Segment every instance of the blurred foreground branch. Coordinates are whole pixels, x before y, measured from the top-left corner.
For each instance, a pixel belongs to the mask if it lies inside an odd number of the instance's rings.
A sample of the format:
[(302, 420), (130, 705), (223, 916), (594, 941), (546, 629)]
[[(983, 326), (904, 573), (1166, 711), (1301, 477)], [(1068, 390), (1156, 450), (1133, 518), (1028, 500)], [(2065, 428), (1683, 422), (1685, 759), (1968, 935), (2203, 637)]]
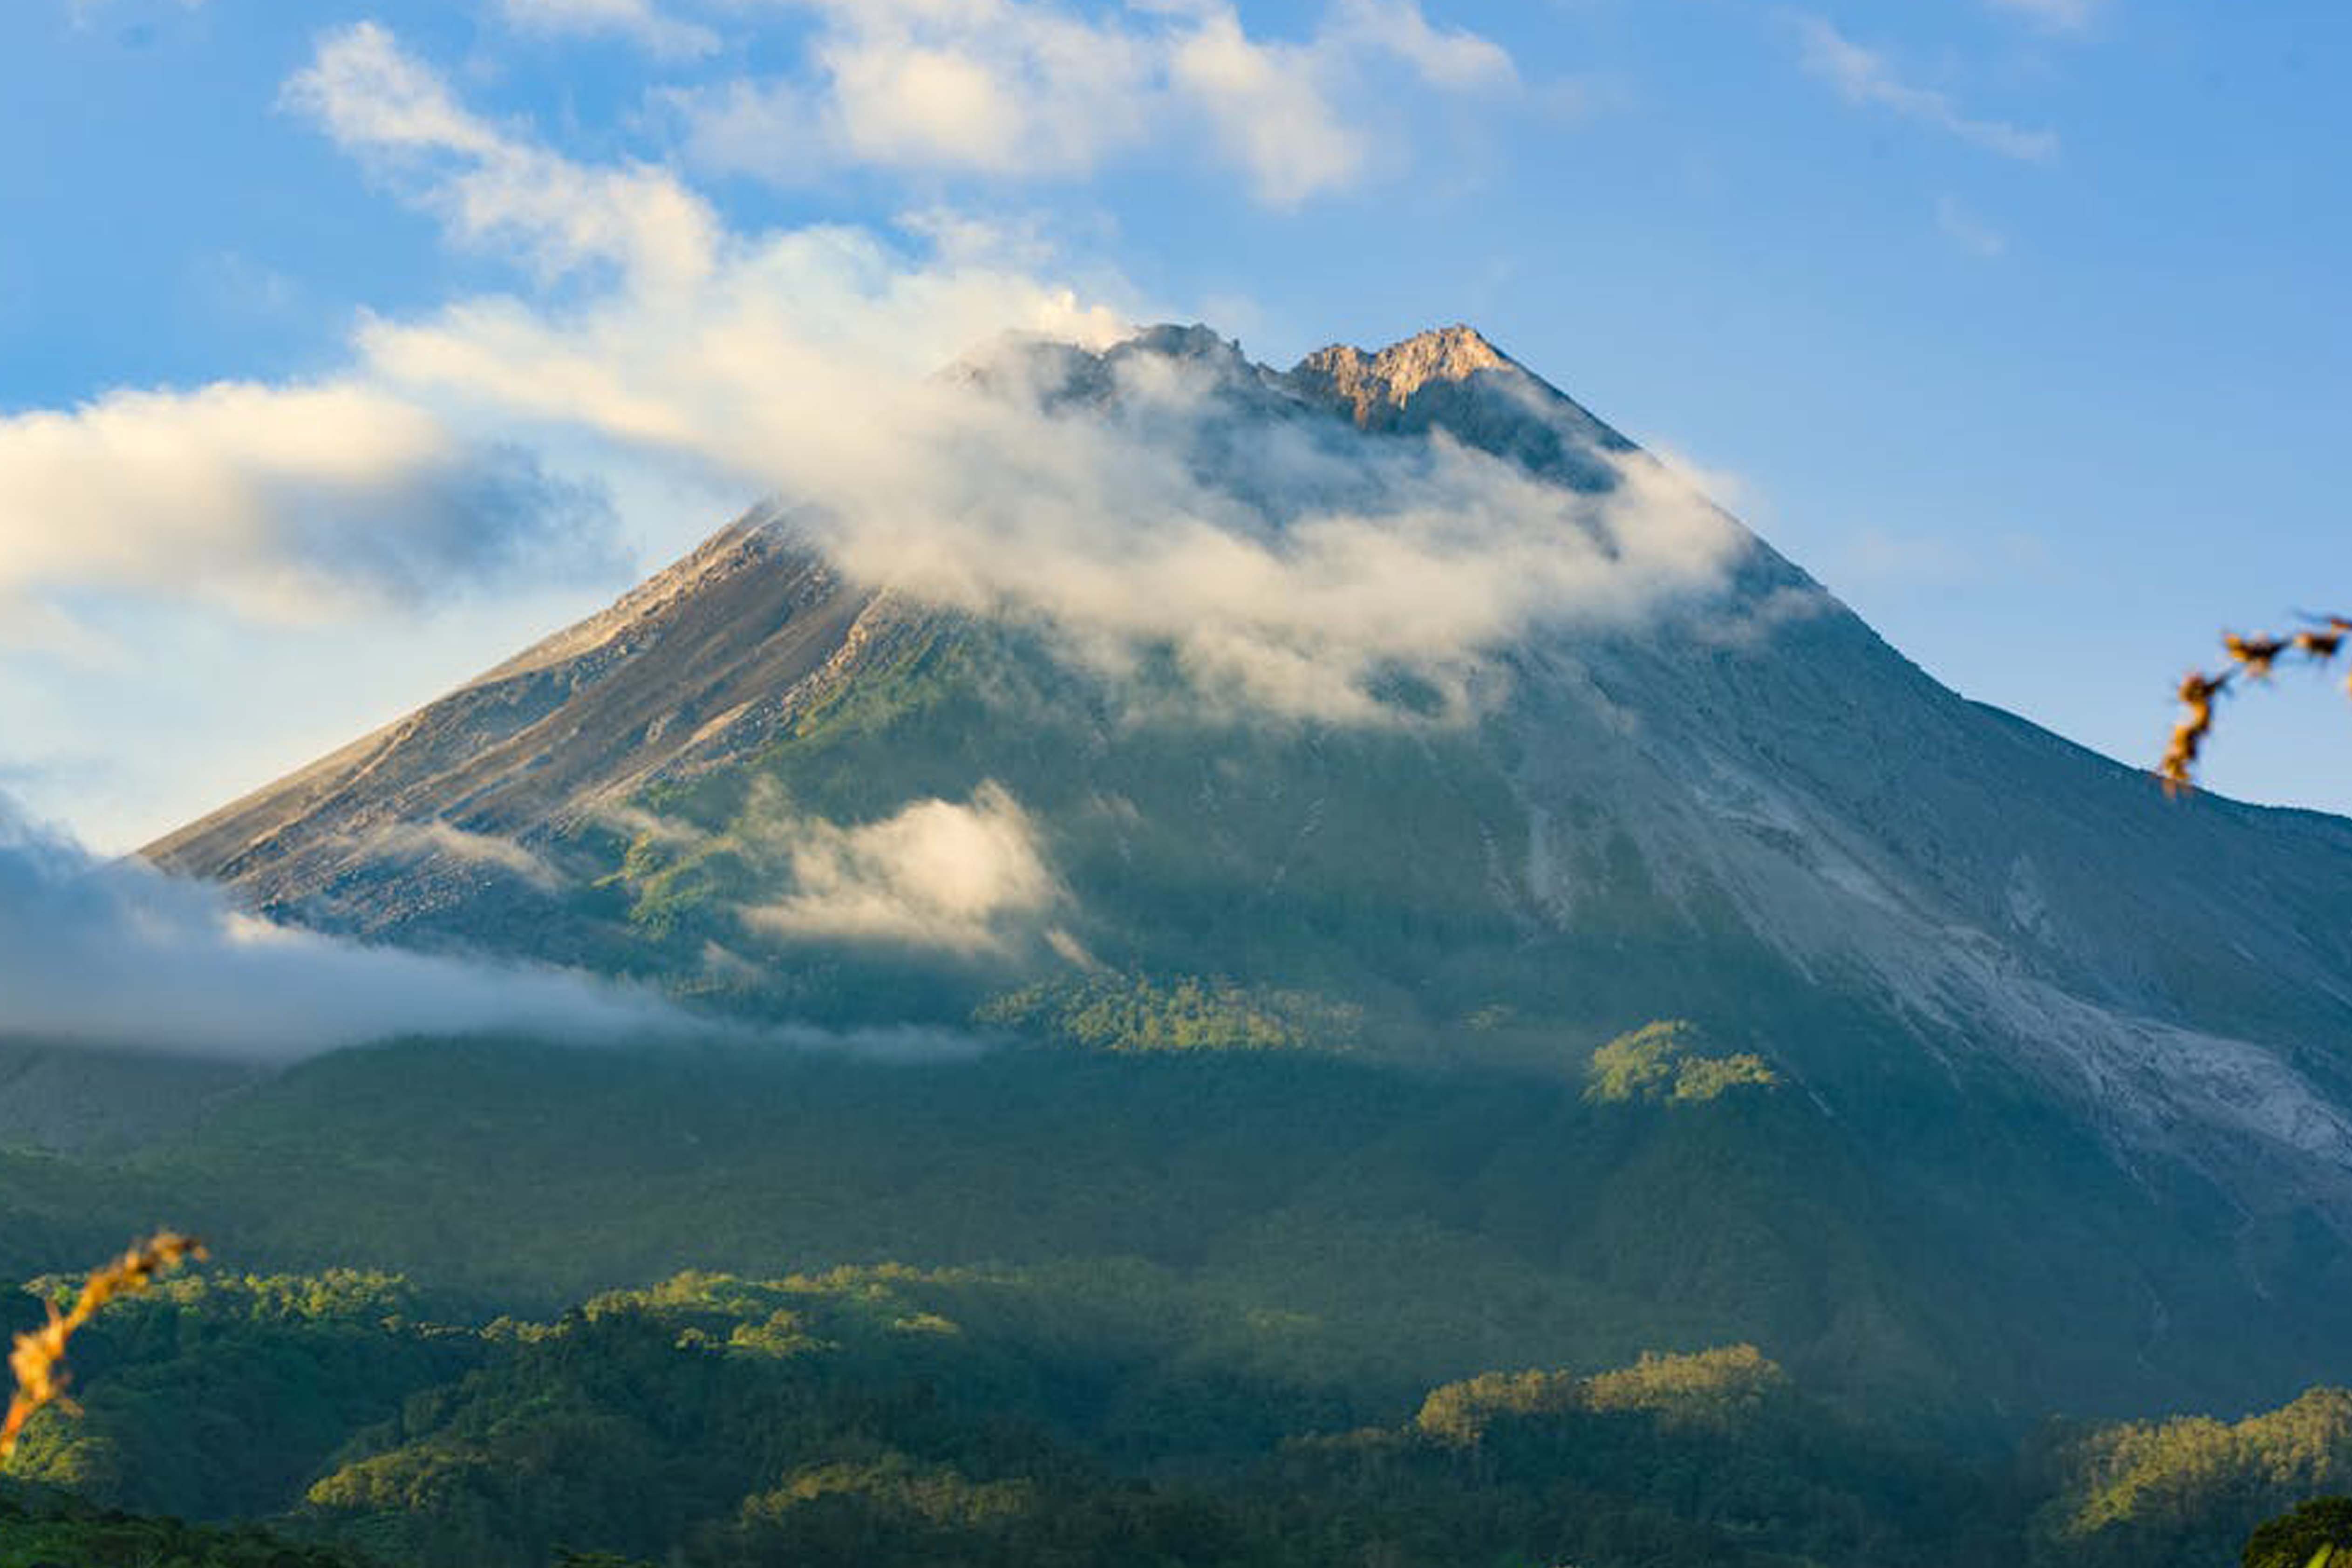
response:
[(2157, 771), (2168, 794), (2179, 795), (2194, 788), (2194, 770), (2213, 726), (2215, 703), (2236, 681), (2265, 679), (2281, 660), (2300, 660), (2317, 667), (2330, 664), (2352, 637), (2352, 619), (2332, 616), (2313, 618), (2310, 627), (2285, 637), (2223, 635), (2223, 647), (2231, 663), (2218, 673), (2193, 671), (2184, 678), (2177, 694), (2184, 710)]
[(202, 1242), (167, 1230), (134, 1245), (118, 1259), (90, 1273), (70, 1310), (61, 1314), (51, 1302), (46, 1325), (16, 1336), (9, 1360), (16, 1387), (4, 1422), (0, 1422), (0, 1461), (13, 1453), (20, 1431), (33, 1414), (46, 1405), (60, 1400), (67, 1378), (63, 1363), (68, 1339), (112, 1299), (144, 1291), (156, 1277), (190, 1258), (205, 1256)]

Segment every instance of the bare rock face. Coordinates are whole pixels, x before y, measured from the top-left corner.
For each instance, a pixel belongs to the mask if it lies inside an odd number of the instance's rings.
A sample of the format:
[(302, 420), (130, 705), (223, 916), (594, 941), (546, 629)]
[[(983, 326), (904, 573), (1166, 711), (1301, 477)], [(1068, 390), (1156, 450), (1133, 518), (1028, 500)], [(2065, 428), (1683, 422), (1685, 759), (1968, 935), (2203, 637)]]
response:
[(546, 639), (419, 710), (154, 843), (144, 854), (166, 869), (228, 880), (268, 912), (373, 934), (414, 915), (562, 876), (540, 858), (551, 839), (666, 775), (746, 752), (856, 644), (877, 596), (796, 544), (786, 519), (761, 510), (730, 526), (602, 612)]
[(1307, 356), (1282, 379), (1286, 389), (1306, 401), (1338, 409), (1365, 432), (1409, 437), (1440, 431), (1447, 437), (1513, 460), (1533, 472), (1582, 490), (1605, 490), (1613, 480), (1612, 461), (1638, 451), (1633, 443), (1496, 348), (1474, 329), (1457, 325), (1421, 333), (1373, 353), (1335, 343)]
[(1518, 370), (1517, 366), (1474, 329), (1460, 324), (1424, 331), (1371, 353), (1352, 346), (1334, 343), (1309, 354), (1291, 372), (1293, 381), (1310, 393), (1318, 392), (1345, 407), (1360, 428), (1379, 427), (1407, 405), (1415, 395), (1432, 382), (1459, 382), (1483, 371)]

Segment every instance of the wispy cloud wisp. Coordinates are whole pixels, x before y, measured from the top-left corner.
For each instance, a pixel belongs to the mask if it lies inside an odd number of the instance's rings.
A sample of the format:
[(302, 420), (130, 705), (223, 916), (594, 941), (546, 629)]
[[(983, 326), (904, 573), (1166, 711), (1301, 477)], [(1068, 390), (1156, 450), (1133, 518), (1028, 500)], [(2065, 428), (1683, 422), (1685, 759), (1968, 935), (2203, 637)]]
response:
[(2006, 121), (1976, 117), (1964, 112), (1947, 93), (1906, 82), (1885, 56), (1853, 41), (1822, 16), (1797, 13), (1790, 17), (1801, 41), (1802, 64), (1810, 73), (1829, 83), (1848, 103), (1881, 108), (2004, 156), (2030, 162), (2043, 162), (2057, 156), (2061, 142), (2054, 132), (2021, 127)]

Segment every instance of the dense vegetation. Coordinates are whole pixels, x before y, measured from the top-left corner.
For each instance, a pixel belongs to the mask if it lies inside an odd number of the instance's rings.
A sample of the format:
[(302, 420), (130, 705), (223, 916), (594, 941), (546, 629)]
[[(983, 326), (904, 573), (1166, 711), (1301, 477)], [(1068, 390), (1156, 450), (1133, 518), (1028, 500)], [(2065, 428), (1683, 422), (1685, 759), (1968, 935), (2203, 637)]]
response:
[(2352, 1498), (2333, 1496), (2310, 1500), (2289, 1513), (2263, 1523), (2248, 1540), (2242, 1556), (2242, 1568), (2336, 1568), (2352, 1560)]
[(1756, 1053), (1714, 1056), (1702, 1055), (1686, 1021), (1659, 1021), (1613, 1039), (1593, 1052), (1586, 1099), (1602, 1103), (1635, 1101), (1682, 1103), (1705, 1102), (1740, 1087), (1768, 1087), (1777, 1080), (1768, 1064)]
[(975, 1022), (1088, 1050), (1122, 1052), (1317, 1050), (1339, 1053), (1349, 1049), (1360, 1026), (1360, 1012), (1306, 994), (1247, 988), (1228, 981), (1186, 976), (1169, 981), (1099, 973), (1076, 979), (1026, 985), (992, 997), (975, 1011)]
[[(2013, 1104), (1896, 1123), (1921, 1147), (1965, 1150), (1973, 1182), (1961, 1193), (1894, 1177), (1778, 1063), (1670, 1021), (1594, 1040), (1496, 1005), (1457, 1021), (1480, 1037), (1519, 1032), (1510, 1066), (1466, 1068), (1384, 1059), (1325, 998), (1252, 983), (1104, 971), (999, 996), (983, 1022), (1011, 1037), (989, 1051), (895, 1060), (760, 1047), (574, 1052), (511, 1040), (418, 1041), (330, 1057), (236, 1089), (174, 1126), (153, 1105), (126, 1107), (146, 1142), (74, 1153), (0, 1151), (0, 1279), (102, 1256), (160, 1218), (207, 1234), (231, 1265), (110, 1310), (74, 1344), (82, 1417), (40, 1416), (15, 1473), (52, 1488), (0, 1521), (0, 1562), (326, 1568), (354, 1553), (391, 1568), (761, 1564), (1460, 1564), (1487, 1567), (2225, 1563), (2252, 1526), (2352, 1477), (2352, 1396), (2324, 1390), (2257, 1420), (2034, 1428), (2066, 1389), (2118, 1385), (2095, 1357), (2104, 1315), (2141, 1310), (2152, 1283), (2200, 1344), (2247, 1346), (2244, 1323), (2197, 1325), (2206, 1259), (2144, 1253), (2121, 1275), (2105, 1215), (2147, 1227), (2163, 1212)], [(2020, 1223), (2071, 1226), (2072, 1255), (2012, 1235)], [(2035, 1219), (2025, 1198), (2063, 1182), (2070, 1210)], [(0, 1290), (0, 1321), (32, 1321), (32, 1296)], [(2246, 1254), (2291, 1279), (2292, 1248)], [(2137, 1408), (2199, 1408), (2189, 1386)]]
[[(1344, 1024), (1314, 997), (1240, 984), (1104, 973), (1003, 998), (995, 1021), (1027, 1044), (915, 1062), (760, 1049), (570, 1052), (513, 1041), (418, 1042), (329, 1058), (228, 1095), (211, 1111), (124, 1154), (0, 1153), (0, 1268), (18, 1278), (108, 1251), (160, 1217), (205, 1231), (236, 1264), (110, 1310), (74, 1346), (82, 1416), (41, 1415), (15, 1471), (46, 1487), (0, 1519), (0, 1565), (126, 1562), (214, 1568), (541, 1568), (548, 1564), (1079, 1564), (1942, 1565), (2226, 1563), (2257, 1522), (2352, 1481), (2352, 1395), (2324, 1388), (2263, 1417), (2045, 1427), (1985, 1417), (1928, 1346), (1980, 1345), (1984, 1382), (2053, 1390), (2084, 1364), (2067, 1325), (2104, 1311), (2098, 1186), (2074, 1173), (2080, 1275), (2003, 1279), (1975, 1215), (1873, 1173), (1863, 1148), (1760, 1054), (1724, 1050), (1681, 1023), (1557, 1044), (1512, 1069), (1436, 1071), (1320, 1043)], [(2001, 1192), (2002, 1142), (1974, 1142), (1980, 1191)], [(33, 1321), (33, 1296), (0, 1291), (0, 1328)], [(1463, 1029), (1525, 1026), (1499, 1009)], [(1919, 1124), (1921, 1141), (1982, 1133)]]
[[(2044, 1534), (2096, 1544), (2075, 1559), (2094, 1568), (2168, 1560), (2225, 1562), (2252, 1528), (2287, 1503), (2352, 1489), (2352, 1391), (2319, 1387), (2283, 1407), (2231, 1423), (2202, 1416), (2122, 1424), (2088, 1432), (2063, 1447), (2063, 1487), (2042, 1521)], [(2313, 1554), (2308, 1548), (2295, 1563), (2301, 1568)]]
[(142, 1517), (93, 1506), (71, 1497), (0, 1485), (0, 1568), (370, 1568), (361, 1558), (341, 1548), (291, 1542), (280, 1534), (255, 1526), (207, 1527), (166, 1518)]
[[(768, 1050), (570, 1051), (513, 1041), (421, 1042), (321, 1058), (228, 1098), (193, 1126), (122, 1158), (0, 1152), (0, 1265), (21, 1276), (98, 1256), (162, 1220), (220, 1241), (242, 1268), (306, 1272), (354, 1265), (397, 1271), (469, 1310), (543, 1313), (586, 1296), (694, 1268), (776, 1277), (845, 1264), (1038, 1268), (1129, 1280), (1150, 1300), (1191, 1300), (1299, 1326), (1267, 1359), (1395, 1395), (1496, 1367), (1618, 1365), (1645, 1351), (1751, 1342), (1828, 1398), (1916, 1411), (1918, 1422), (2000, 1433), (2053, 1407), (2106, 1415), (2236, 1405), (2254, 1367), (2263, 1398), (2326, 1378), (2336, 1362), (2217, 1298), (2208, 1257), (2162, 1228), (2171, 1214), (2084, 1144), (1991, 1093), (1975, 1109), (1888, 1106), (1923, 1168), (1892, 1173), (1796, 1083), (1739, 1084), (1709, 1099), (1592, 1099), (1594, 1038), (1555, 1037), (1550, 1058), (1509, 1070), (1426, 1069), (1307, 1049), (1012, 1048), (914, 1061)], [(2195, 1376), (2164, 1376), (2112, 1322), (2142, 1321), (2158, 1289)], [(2263, 1262), (2292, 1329), (2295, 1258)], [(1933, 1181), (1944, 1160), (1966, 1158), (1967, 1187)], [(2067, 1209), (2041, 1204), (2062, 1183)]]
[[(88, 1333), (84, 1412), (40, 1416), (15, 1473), (48, 1489), (0, 1495), (0, 1564), (133, 1562), (221, 1568), (341, 1568), (352, 1555), (417, 1568), (531, 1568), (568, 1560), (719, 1564), (1945, 1564), (2227, 1563), (2250, 1527), (2352, 1468), (2351, 1394), (2329, 1390), (2232, 1428), (2191, 1422), (2048, 1435), (2020, 1458), (1944, 1447), (1837, 1412), (1750, 1345), (1643, 1357), (1619, 1370), (1491, 1372), (1397, 1399), (1260, 1368), (1206, 1346), (1282, 1338), (1286, 1325), (1234, 1320), (1209, 1333), (1131, 1287), (1011, 1271), (863, 1268), (764, 1281), (687, 1274), (648, 1289), (607, 1293), (549, 1319), (445, 1322), (403, 1281), (370, 1275), (183, 1278), (111, 1310)], [(191, 1529), (162, 1517), (265, 1521), (268, 1531)]]

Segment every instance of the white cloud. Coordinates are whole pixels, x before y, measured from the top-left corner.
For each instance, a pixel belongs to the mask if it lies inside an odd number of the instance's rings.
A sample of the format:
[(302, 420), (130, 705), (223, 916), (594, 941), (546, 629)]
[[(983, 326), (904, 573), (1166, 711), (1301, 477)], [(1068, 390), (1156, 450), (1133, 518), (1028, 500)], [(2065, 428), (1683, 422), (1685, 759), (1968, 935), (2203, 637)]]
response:
[[(926, 212), (915, 247), (842, 226), (735, 233), (673, 174), (646, 166), (583, 166), (470, 110), (380, 28), (363, 25), (330, 37), (288, 97), (443, 220), (455, 242), (493, 248), (562, 286), (462, 299), (424, 314), (365, 319), (341, 372), (318, 384), (113, 395), (76, 413), (21, 415), (0, 432), (0, 596), (90, 584), (209, 595), (283, 615), (320, 608), (338, 586), (419, 593), (452, 576), (499, 571), (596, 537), (596, 508), (546, 478), (522, 453), (557, 442), (579, 462), (649, 459), (749, 498), (770, 492), (808, 504), (815, 537), (852, 573), (936, 600), (1020, 615), (1055, 630), (1073, 653), (1115, 668), (1146, 641), (1172, 648), (1205, 688), (1289, 712), (1380, 720), (1367, 689), (1401, 665), (1466, 698), (1487, 649), (1544, 624), (1622, 623), (1715, 582), (1744, 536), (1690, 488), (1644, 462), (1629, 463), (1612, 494), (1574, 494), (1451, 443), (1370, 439), (1336, 420), (1276, 421), (1234, 462), (1207, 461), (1235, 387), (1255, 384), (1236, 364), (1126, 355), (1113, 409), (1067, 417), (1019, 396), (989, 397), (932, 374), (960, 351), (1008, 327), (1100, 347), (1123, 336), (1132, 310), (1097, 303), (1036, 274), (1035, 240)], [(490, 446), (459, 447), (450, 429), (484, 432)], [(1126, 305), (1115, 279), (1094, 291)]]
[(707, 1028), (656, 999), (554, 969), (479, 963), (342, 942), (241, 915), (216, 887), (169, 879), (137, 861), (100, 861), (64, 839), (29, 827), (0, 796), (0, 1033), (67, 1044), (170, 1051), (265, 1060), (284, 1059), (400, 1035), (514, 1031), (583, 1042), (663, 1037)]
[(1361, 79), (1380, 62), (1401, 63), (1414, 81), (1441, 92), (1513, 91), (1518, 79), (1508, 53), (1475, 33), (1431, 26), (1415, 0), (1336, 0), (1315, 34), (1296, 44), (1254, 38), (1225, 0), (1165, 0), (1099, 16), (1050, 0), (783, 0), (820, 14), (806, 75), (671, 91), (663, 100), (684, 121), (687, 151), (701, 167), (795, 182), (843, 163), (1031, 179), (1084, 175), (1118, 155), (1173, 138), (1205, 135), (1268, 205), (1291, 205), (1356, 181), (1366, 165), (1377, 122), (1394, 118), (1394, 94), (1377, 101)]
[[(664, 202), (711, 234), (709, 265), (692, 278), (624, 266), (607, 286), (553, 310), (509, 298), (464, 301), (422, 320), (373, 321), (360, 336), (367, 373), (411, 397), (467, 406), (475, 419), (570, 430), (702, 463), (712, 472), (814, 506), (810, 528), (848, 572), (937, 601), (1032, 616), (1055, 626), (1087, 656), (1114, 663), (1139, 639), (1173, 645), (1196, 672), (1247, 699), (1297, 711), (1372, 718), (1367, 681), (1401, 660), (1459, 696), (1486, 648), (1545, 621), (1623, 619), (1714, 580), (1744, 535), (1690, 487), (1645, 461), (1627, 465), (1612, 494), (1579, 496), (1451, 443), (1375, 442), (1324, 421), (1273, 422), (1260, 443), (1215, 465), (1198, 460), (1225, 413), (1235, 366), (1143, 356), (1124, 359), (1117, 408), (1063, 418), (1018, 395), (990, 399), (928, 374), (951, 350), (1010, 321), (1055, 338), (1107, 342), (1120, 335), (1119, 317), (992, 260), (1003, 247), (930, 214), (925, 226), (954, 242), (922, 262), (857, 229), (815, 228), (753, 236), (725, 235), (690, 194), (672, 184)], [(485, 146), (459, 129), (436, 179), (467, 186), (484, 165), (553, 162), (549, 154), (501, 139)], [(534, 250), (536, 224), (567, 236), (581, 226), (535, 198), (477, 217)], [(544, 187), (596, 205), (604, 175), (566, 165)], [(383, 119), (363, 104), (326, 104), (330, 123), (363, 126)], [(428, 183), (419, 199), (447, 212), (447, 196)], [(375, 79), (404, 84), (406, 70), (386, 68)]]
[(655, 106), (678, 123), (680, 156), (696, 170), (709, 174), (745, 174), (778, 184), (797, 184), (817, 178), (838, 156), (827, 144), (815, 94), (791, 80), (732, 78), (709, 85), (662, 89), (654, 96)]
[(1019, 933), (1031, 932), (1062, 895), (1040, 849), (1034, 827), (1018, 804), (998, 785), (987, 784), (964, 805), (935, 799), (919, 802), (882, 821), (847, 828), (816, 819), (790, 819), (769, 825), (765, 834), (787, 857), (793, 890), (779, 900), (747, 908), (740, 916), (754, 931), (792, 938), (838, 938), (899, 942), (969, 954), (1002, 949)]
[(1773, 510), (1770, 499), (1751, 477), (1732, 468), (1706, 461), (1673, 442), (1653, 437), (1644, 439), (1644, 449), (1674, 477), (1670, 480), (1746, 520), (1751, 527), (1769, 521)]
[(339, 142), (388, 150), (456, 151), (487, 157), (499, 148), (499, 133), (459, 105), (439, 76), (402, 50), (388, 30), (367, 21), (326, 37), (309, 66), (289, 81), (283, 95), (289, 106), (314, 114)]
[(1114, 24), (1098, 23), (1048, 5), (982, 0), (950, 5), (903, 0), (822, 5), (828, 25), (813, 50), (823, 82), (827, 132), (846, 159), (898, 167), (962, 169), (1002, 174), (1083, 173), (1108, 153), (1142, 138), (1151, 66), (1146, 41)]
[(0, 604), (52, 591), (94, 587), (209, 598), (270, 619), (304, 619), (332, 613), (354, 595), (418, 600), (454, 581), (494, 579), (520, 569), (609, 570), (615, 562), (610, 511), (600, 491), (551, 478), (527, 452), (513, 447), (467, 445), (418, 405), (374, 387), (347, 380), (281, 386), (223, 382), (188, 393), (118, 391), (77, 409), (0, 416)]
[(565, 885), (562, 875), (545, 859), (509, 837), (466, 830), (442, 819), (426, 822), (403, 822), (387, 825), (367, 837), (362, 848), (371, 856), (421, 860), (437, 859), (501, 870), (544, 891), (553, 891)]
[(1880, 107), (2002, 155), (2026, 161), (2045, 161), (2057, 155), (2060, 141), (2053, 131), (2026, 129), (2003, 121), (1975, 118), (1964, 113), (1946, 93), (1904, 82), (1883, 55), (1853, 42), (1822, 17), (1801, 15), (1792, 18), (1801, 38), (1804, 68), (1832, 85), (1849, 103)]
[(946, 451), (913, 466), (892, 490), (841, 499), (811, 528), (845, 568), (942, 603), (1045, 618), (1087, 658), (1117, 669), (1138, 645), (1173, 648), (1202, 687), (1272, 710), (1369, 722), (1387, 716), (1370, 693), (1385, 671), (1411, 670), (1463, 711), (1489, 650), (1548, 625), (1632, 622), (1675, 595), (1709, 586), (1743, 536), (1685, 481), (1646, 459), (1625, 464), (1611, 494), (1581, 497), (1452, 441), (1386, 442), (1313, 421), (1255, 430), (1245, 447), (1219, 447), (1223, 388), (1214, 375), (1139, 358), (1122, 367), (1121, 406), (1028, 429), (1012, 418), (983, 438), (993, 455), (984, 465)]
[(1308, 48), (1259, 44), (1248, 38), (1233, 11), (1223, 10), (1203, 16), (1197, 29), (1176, 45), (1170, 61), (1171, 76), (1180, 91), (1202, 106), (1221, 145), (1247, 172), (1258, 198), (1273, 206), (1292, 206), (1323, 190), (1351, 184), (1366, 157), (1363, 134), (1341, 118), (1318, 82), (1318, 60)]
[[(772, 1047), (905, 1059), (971, 1055), (981, 1047), (969, 1037), (919, 1026), (835, 1032), (794, 1024), (756, 1027), (689, 1015), (653, 993), (553, 966), (471, 960), (358, 943), (272, 923), (237, 910), (219, 886), (166, 877), (141, 860), (95, 858), (64, 837), (32, 826), (0, 793), (0, 1040), (279, 1063), (404, 1036), (520, 1035), (562, 1044), (627, 1045), (719, 1037)], [(928, 862), (938, 878), (952, 875), (953, 836), (893, 861), (919, 884)], [(439, 845), (478, 851), (482, 836), (451, 833)], [(952, 881), (940, 882), (933, 894), (957, 907)]]
[(1325, 36), (1328, 38), (1404, 60), (1428, 83), (1452, 90), (1504, 89), (1517, 85), (1517, 72), (1509, 53), (1491, 40), (1465, 29), (1443, 29), (1431, 26), (1415, 0), (1339, 0)]
[(645, 164), (591, 169), (565, 160), (462, 109), (437, 76), (403, 51), (387, 30), (371, 21), (329, 36), (309, 67), (290, 80), (284, 95), (289, 105), (317, 119), (341, 146), (370, 156), (413, 183), (461, 241), (508, 247), (551, 279), (596, 263), (619, 267), (644, 288), (688, 288), (709, 273), (718, 226), (707, 205), (681, 187), (667, 172)]
[(614, 35), (634, 40), (658, 57), (676, 58), (698, 57), (716, 51), (720, 40), (710, 29), (666, 16), (646, 0), (501, 0), (503, 15), (520, 31), (551, 35)]

